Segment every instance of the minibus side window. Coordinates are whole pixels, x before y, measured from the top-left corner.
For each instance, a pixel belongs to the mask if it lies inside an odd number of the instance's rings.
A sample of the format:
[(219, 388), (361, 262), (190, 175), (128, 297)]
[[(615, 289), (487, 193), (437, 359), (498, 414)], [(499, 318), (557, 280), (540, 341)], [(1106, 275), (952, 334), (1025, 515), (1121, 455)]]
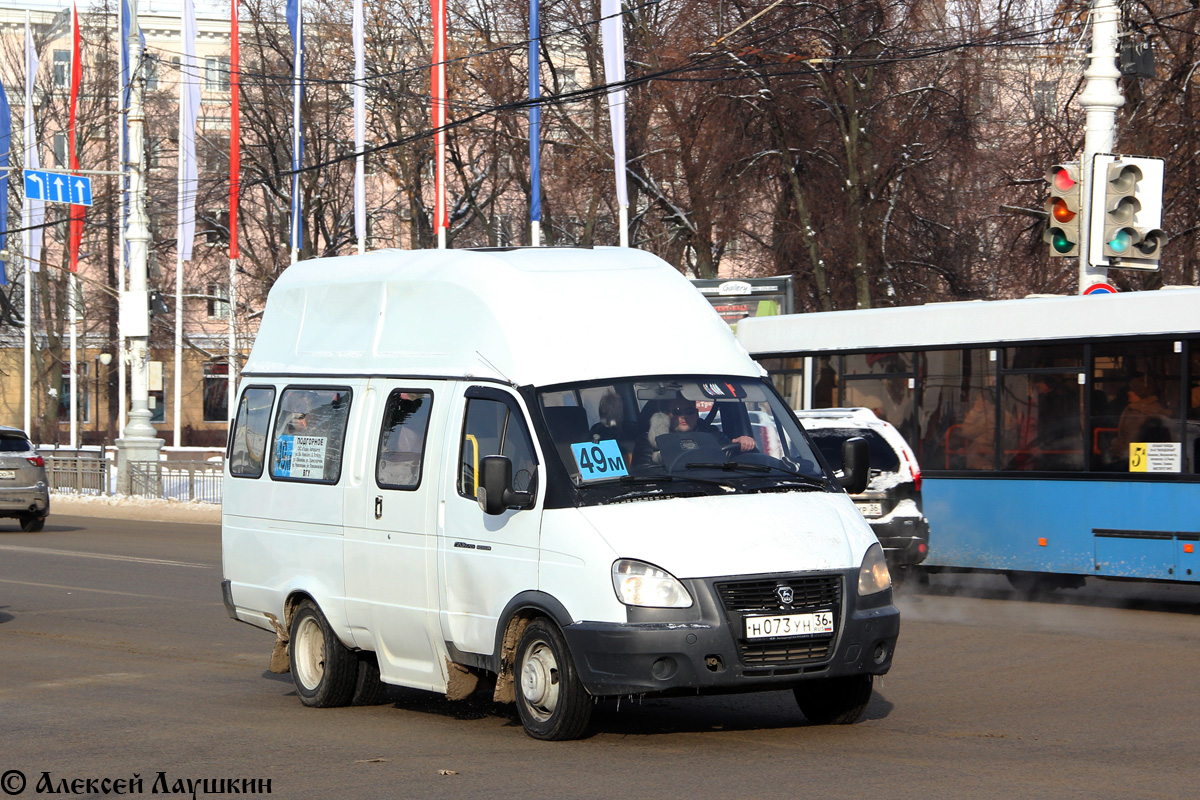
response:
[(395, 489), (416, 489), (420, 484), (424, 448), (433, 394), (427, 391), (410, 391), (396, 390), (390, 394), (384, 412), (376, 468), (376, 482), (379, 487)]
[(468, 401), (463, 437), (461, 444), (458, 491), (461, 496), (474, 500), (478, 487), (476, 478), (480, 459), (490, 455), (505, 455), (513, 462), (513, 490), (525, 492), (535, 492), (536, 460), (531, 438), (521, 416), (513, 412), (507, 404), (496, 400), (471, 397)]
[(231, 437), (228, 457), (230, 465), (230, 474), (236, 477), (257, 478), (262, 474), (267, 437), (275, 391), (273, 387), (248, 387), (244, 392), (240, 401)]
[(352, 393), (349, 388), (319, 388), (295, 387), (283, 390), (276, 416), (272, 443), (270, 474), (273, 479), (331, 484), (336, 484), (340, 477), (342, 455)]

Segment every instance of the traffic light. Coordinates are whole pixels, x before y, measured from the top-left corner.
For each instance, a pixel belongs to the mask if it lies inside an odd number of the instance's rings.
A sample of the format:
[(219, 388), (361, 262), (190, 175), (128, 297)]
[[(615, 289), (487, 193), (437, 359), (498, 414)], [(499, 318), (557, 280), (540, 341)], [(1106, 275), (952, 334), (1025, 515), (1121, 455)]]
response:
[(1157, 271), (1160, 256), (1167, 237), (1160, 228), (1162, 212), (1163, 160), (1153, 158), (1097, 155), (1095, 165), (1096, 190), (1093, 197), (1098, 199), (1103, 190), (1103, 205), (1093, 215), (1093, 228), (1090, 241), (1092, 246), (1101, 245), (1097, 256), (1110, 267)]
[(1080, 200), (1080, 165), (1075, 162), (1053, 165), (1045, 175), (1050, 190), (1045, 206), (1048, 217), (1048, 225), (1042, 237), (1050, 245), (1049, 252), (1050, 257), (1074, 257), (1079, 255), (1081, 213)]

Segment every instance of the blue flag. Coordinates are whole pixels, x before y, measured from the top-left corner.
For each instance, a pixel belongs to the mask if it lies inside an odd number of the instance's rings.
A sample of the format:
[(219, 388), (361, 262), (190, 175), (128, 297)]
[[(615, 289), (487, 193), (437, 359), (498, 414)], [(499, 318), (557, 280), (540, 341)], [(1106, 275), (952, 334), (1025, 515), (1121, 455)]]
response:
[[(11, 113), (6, 92), (0, 83), (0, 251), (4, 250), (7, 244), (8, 214), (8, 183), (11, 143)], [(0, 285), (7, 285), (6, 271), (4, 262), (0, 259)]]
[(530, 0), (529, 62), (530, 132), (530, 178), (531, 182), (530, 199), (530, 220), (540, 222), (541, 215), (540, 176), (540, 132), (541, 110), (539, 102), (540, 98), (540, 74), (539, 52), (540, 37), (539, 0)]
[(291, 234), (290, 241), (293, 251), (298, 252), (301, 246), (302, 230), (299, 184), (304, 145), (300, 121), (300, 110), (303, 93), (304, 54), (303, 41), (303, 29), (300, 0), (288, 0), (286, 8), (287, 22), (294, 42), (293, 133), (291, 213)]

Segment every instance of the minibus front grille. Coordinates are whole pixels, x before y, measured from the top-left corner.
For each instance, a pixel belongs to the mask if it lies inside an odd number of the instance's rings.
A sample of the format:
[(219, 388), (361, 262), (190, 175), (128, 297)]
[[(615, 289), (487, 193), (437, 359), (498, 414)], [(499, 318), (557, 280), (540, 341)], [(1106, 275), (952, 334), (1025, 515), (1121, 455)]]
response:
[(727, 612), (770, 612), (784, 610), (778, 590), (785, 586), (791, 589), (793, 597), (790, 607), (798, 612), (806, 609), (819, 610), (832, 608), (840, 612), (842, 582), (841, 575), (822, 575), (818, 576), (789, 576), (781, 578), (720, 583), (716, 584), (716, 589)]
[(748, 668), (788, 667), (808, 663), (824, 661), (830, 657), (834, 640), (832, 636), (789, 641), (783, 640), (766, 643), (746, 642), (739, 642), (740, 655), (744, 665)]
[[(814, 576), (785, 576), (777, 578), (715, 583), (715, 588), (724, 607), (736, 640), (743, 665), (749, 670), (766, 670), (766, 674), (779, 674), (779, 669), (826, 661), (831, 657), (835, 644), (836, 634), (818, 636), (757, 640), (745, 639), (745, 617), (763, 614), (795, 614), (813, 611), (833, 611), (835, 631), (839, 629), (842, 609), (842, 575), (834, 574)], [(785, 588), (791, 591), (791, 603), (784, 604), (782, 595), (787, 595)]]

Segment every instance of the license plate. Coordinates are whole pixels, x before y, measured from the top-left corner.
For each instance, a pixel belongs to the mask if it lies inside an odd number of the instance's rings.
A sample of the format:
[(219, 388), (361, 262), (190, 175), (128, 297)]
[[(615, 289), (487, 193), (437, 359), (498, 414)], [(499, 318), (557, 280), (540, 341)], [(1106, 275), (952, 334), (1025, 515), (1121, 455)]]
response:
[(834, 616), (832, 611), (821, 611), (815, 613), (763, 616), (749, 616), (744, 618), (746, 639), (807, 636), (834, 633)]
[(855, 505), (862, 514), (867, 517), (875, 517), (882, 516), (882, 505), (878, 502), (857, 502)]
[(15, 478), (15, 470), (10, 470), (0, 469), (0, 479), (10, 479), (10, 480)]

